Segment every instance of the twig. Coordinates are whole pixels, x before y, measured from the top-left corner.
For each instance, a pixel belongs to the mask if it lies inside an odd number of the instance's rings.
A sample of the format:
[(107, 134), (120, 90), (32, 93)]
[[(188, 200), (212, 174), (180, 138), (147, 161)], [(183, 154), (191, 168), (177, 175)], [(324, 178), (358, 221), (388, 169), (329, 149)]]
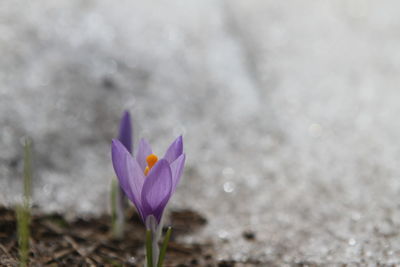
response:
[(0, 249), (10, 258), (14, 260), (16, 259), (13, 257), (12, 256), (4, 246), (0, 243)]
[(89, 265), (94, 266), (96, 265), (93, 260), (89, 257), (88, 256), (88, 252), (81, 249), (77, 243), (69, 236), (64, 236), (64, 240), (66, 240), (78, 254), (82, 256)]

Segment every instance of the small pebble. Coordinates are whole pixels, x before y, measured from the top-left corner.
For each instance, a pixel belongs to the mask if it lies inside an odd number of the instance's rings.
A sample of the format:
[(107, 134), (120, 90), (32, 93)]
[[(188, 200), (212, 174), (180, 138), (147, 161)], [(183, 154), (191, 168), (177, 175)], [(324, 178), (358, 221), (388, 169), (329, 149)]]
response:
[(249, 240), (255, 240), (256, 236), (254, 232), (252, 231), (244, 231), (242, 235), (244, 239)]

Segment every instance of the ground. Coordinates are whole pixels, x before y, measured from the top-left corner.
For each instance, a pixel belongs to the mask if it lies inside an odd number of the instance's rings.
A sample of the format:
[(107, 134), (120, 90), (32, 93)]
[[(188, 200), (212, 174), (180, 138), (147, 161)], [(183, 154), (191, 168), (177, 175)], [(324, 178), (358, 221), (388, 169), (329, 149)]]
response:
[[(127, 216), (125, 233), (123, 239), (116, 239), (112, 237), (110, 225), (111, 217), (106, 215), (85, 219), (78, 219), (68, 222), (59, 214), (37, 214), (33, 216), (31, 225), (30, 254), (29, 262), (30, 266), (144, 266), (143, 246), (144, 228), (136, 212), (129, 210)], [(232, 261), (217, 260), (212, 243), (194, 244), (184, 244), (176, 240), (182, 235), (195, 231), (206, 223), (206, 219), (193, 211), (182, 210), (171, 212), (171, 222), (174, 226), (174, 230), (165, 261), (165, 266), (177, 267), (192, 266), (218, 266), (222, 267), (237, 266), (258, 266), (258, 263), (236, 263)], [(0, 212), (0, 266), (18, 266), (18, 247), (15, 211), (1, 207)], [(246, 238), (251, 240), (255, 237), (247, 232)]]

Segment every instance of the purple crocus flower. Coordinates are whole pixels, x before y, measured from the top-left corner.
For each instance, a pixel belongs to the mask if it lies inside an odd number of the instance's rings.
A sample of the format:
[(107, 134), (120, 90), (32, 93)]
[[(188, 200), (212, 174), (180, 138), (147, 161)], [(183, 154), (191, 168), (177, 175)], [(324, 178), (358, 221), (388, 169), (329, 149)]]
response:
[[(124, 214), (127, 204), (124, 191), (119, 185), (116, 197), (116, 206), (115, 204), (116, 220), (114, 225), (114, 233), (117, 238), (121, 238), (123, 234), (125, 217)], [(129, 111), (124, 111), (123, 115), (120, 122), (118, 139), (125, 147), (131, 154), (132, 152), (132, 127), (130, 115)]]
[(135, 157), (132, 157), (127, 148), (118, 140), (114, 139), (112, 142), (112, 160), (114, 169), (119, 180), (120, 185), (129, 199), (134, 203), (143, 222), (149, 227), (148, 218), (153, 216), (157, 225), (159, 225), (165, 208), (169, 200), (176, 189), (182, 174), (185, 161), (185, 155), (183, 152), (183, 145), (182, 136), (180, 136), (170, 145), (162, 159), (158, 160), (157, 156), (153, 154), (150, 146), (146, 140), (142, 139), (139, 144)]
[(125, 147), (129, 152), (130, 153), (132, 153), (132, 127), (130, 114), (128, 111), (124, 111), (123, 115), (121, 119), (119, 130), (119, 134), (118, 139)]

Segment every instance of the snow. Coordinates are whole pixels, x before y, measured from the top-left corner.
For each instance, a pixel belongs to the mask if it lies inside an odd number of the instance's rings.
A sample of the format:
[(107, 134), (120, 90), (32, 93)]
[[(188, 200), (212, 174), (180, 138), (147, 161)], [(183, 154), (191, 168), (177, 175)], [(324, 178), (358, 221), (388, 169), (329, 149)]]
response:
[[(400, 112), (400, 68), (399, 1), (274, 1), (270, 0), (226, 1), (131, 1), (58, 1), (44, 0), (28, 3), (19, 0), (0, 3), (0, 163), (0, 203), (11, 205), (21, 198), (22, 137), (29, 136), (34, 140), (35, 168), (34, 203), (46, 211), (61, 211), (70, 216), (101, 213), (107, 210), (111, 180), (114, 176), (110, 160), (110, 140), (117, 135), (119, 118), (124, 109), (129, 109), (134, 119), (135, 139), (146, 136), (160, 156), (177, 135), (183, 133), (187, 162), (185, 176), (171, 204), (171, 208), (192, 208), (205, 215), (209, 223), (204, 230), (187, 237), (188, 241), (215, 240), (221, 258), (247, 259), (252, 258), (284, 263), (351, 264), (400, 264), (400, 243), (398, 239), (400, 220), (400, 171), (398, 167), (400, 126), (397, 117)], [(257, 241), (249, 242), (241, 237), (246, 230), (255, 231)]]

